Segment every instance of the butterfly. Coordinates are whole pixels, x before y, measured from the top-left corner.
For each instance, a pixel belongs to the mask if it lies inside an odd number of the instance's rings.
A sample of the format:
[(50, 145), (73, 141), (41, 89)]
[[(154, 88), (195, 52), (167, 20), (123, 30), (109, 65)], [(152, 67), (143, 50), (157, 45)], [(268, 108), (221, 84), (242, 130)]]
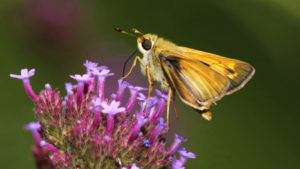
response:
[[(169, 111), (170, 101), (174, 100), (175, 94), (178, 94), (179, 98), (186, 104), (198, 111), (205, 119), (210, 120), (212, 119), (212, 114), (209, 108), (225, 96), (230, 94), (242, 88), (251, 78), (254, 75), (255, 71), (254, 67), (247, 63), (239, 60), (227, 58), (214, 54), (177, 45), (154, 34), (144, 34), (134, 28), (133, 31), (137, 37), (137, 47), (144, 57), (136, 56), (132, 65), (128, 73), (122, 78), (126, 78), (132, 71), (138, 61), (139, 61), (142, 73), (147, 76), (149, 84), (148, 97), (149, 98), (155, 82), (160, 83), (162, 89), (168, 91), (167, 110), (167, 122), (169, 125)], [(132, 35), (134, 35), (117, 28), (116, 31)]]

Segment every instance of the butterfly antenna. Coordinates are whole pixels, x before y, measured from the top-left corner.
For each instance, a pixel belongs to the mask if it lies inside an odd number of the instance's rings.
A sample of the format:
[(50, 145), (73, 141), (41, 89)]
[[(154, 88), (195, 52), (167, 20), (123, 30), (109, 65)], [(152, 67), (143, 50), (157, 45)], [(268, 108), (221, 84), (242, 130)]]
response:
[(115, 28), (115, 31), (125, 34), (130, 35), (128, 36), (139, 37), (135, 34), (129, 33), (119, 28)]
[(125, 70), (127, 63), (131, 60), (129, 59), (133, 58), (134, 55), (135, 57), (135, 55), (138, 51), (138, 49), (134, 51), (129, 57), (128, 59), (127, 57), (127, 59), (124, 63), (122, 75), (123, 78), (125, 74)]
[(137, 34), (139, 34), (143, 36), (144, 34), (135, 28), (133, 28), (132, 31)]

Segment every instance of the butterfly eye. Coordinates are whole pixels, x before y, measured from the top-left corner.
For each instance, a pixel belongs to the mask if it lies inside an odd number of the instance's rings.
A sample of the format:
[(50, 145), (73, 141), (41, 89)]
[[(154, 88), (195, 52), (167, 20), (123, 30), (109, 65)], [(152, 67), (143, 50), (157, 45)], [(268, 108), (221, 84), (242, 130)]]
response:
[(142, 43), (142, 47), (146, 50), (150, 50), (152, 46), (152, 42), (150, 40), (146, 39), (144, 39)]

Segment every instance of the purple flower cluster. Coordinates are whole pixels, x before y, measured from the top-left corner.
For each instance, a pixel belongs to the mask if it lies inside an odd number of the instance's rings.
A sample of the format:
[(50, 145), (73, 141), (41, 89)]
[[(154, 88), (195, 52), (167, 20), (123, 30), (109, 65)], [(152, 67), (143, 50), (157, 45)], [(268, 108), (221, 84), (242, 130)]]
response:
[[(37, 164), (37, 168), (78, 168), (82, 169), (93, 168), (109, 168), (132, 169), (145, 168), (154, 169), (167, 168), (180, 169), (184, 168), (185, 161), (189, 158), (195, 158), (195, 154), (186, 151), (184, 147), (179, 147), (180, 143), (187, 140), (175, 134), (175, 142), (167, 149), (165, 136), (168, 130), (167, 125), (160, 116), (164, 109), (166, 103), (167, 93), (156, 91), (158, 96), (151, 96), (145, 109), (147, 99), (142, 92), (148, 89), (137, 86), (134, 86), (122, 80), (117, 81), (120, 88), (107, 99), (104, 94), (105, 90), (104, 86), (106, 78), (113, 75), (107, 67), (103, 66), (99, 67), (97, 63), (87, 61), (84, 65), (87, 69), (87, 73), (83, 75), (71, 75), (70, 77), (76, 80), (77, 84), (66, 83), (67, 96), (61, 97), (59, 91), (53, 90), (49, 84), (37, 96), (32, 89), (29, 80), (34, 74), (35, 70), (21, 69), (21, 75), (10, 75), (11, 77), (23, 80), (25, 89), (35, 104), (34, 109), (38, 122), (32, 122), (25, 126), (25, 129), (30, 130), (34, 137), (35, 145), (33, 149), (33, 153)], [(120, 98), (125, 97), (124, 93), (125, 89), (129, 89), (130, 93), (127, 103), (122, 103)], [(134, 110), (133, 106), (137, 101), (140, 106), (139, 110)], [(176, 157), (176, 151), (180, 156), (178, 160)]]

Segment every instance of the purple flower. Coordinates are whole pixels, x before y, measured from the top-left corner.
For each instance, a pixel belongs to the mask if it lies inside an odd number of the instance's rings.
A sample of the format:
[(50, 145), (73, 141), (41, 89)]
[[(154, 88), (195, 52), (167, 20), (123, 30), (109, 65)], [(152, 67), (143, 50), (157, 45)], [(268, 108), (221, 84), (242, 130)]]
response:
[(42, 140), (40, 143), (40, 146), (49, 148), (51, 151), (55, 152), (60, 154), (59, 150), (54, 146), (53, 145), (46, 142), (47, 141)]
[(23, 127), (27, 130), (33, 131), (31, 132), (36, 131), (40, 130), (41, 126), (39, 122), (31, 122)]
[(137, 164), (132, 163), (134, 164), (132, 164), (130, 169), (141, 169), (135, 165)]
[(104, 101), (101, 105), (103, 108), (102, 112), (105, 114), (108, 114), (108, 120), (107, 124), (106, 135), (109, 136), (112, 134), (114, 123), (114, 116), (118, 113), (122, 112), (126, 109), (123, 107), (119, 107), (120, 104), (121, 103), (114, 100), (109, 104), (111, 105), (109, 105), (105, 102)]
[(70, 75), (70, 77), (78, 81), (79, 82), (84, 82), (94, 79), (92, 78), (87, 74), (82, 75), (76, 74), (74, 75)]
[(172, 164), (172, 169), (185, 169), (184, 164), (182, 161), (178, 160), (174, 160)]
[(137, 100), (141, 101), (145, 101), (146, 100), (146, 96), (142, 93), (138, 93), (138, 95)]
[(109, 104), (106, 103), (108, 102), (103, 102), (101, 105), (103, 108), (102, 112), (106, 114), (109, 114), (114, 115), (120, 112), (122, 112), (126, 109), (123, 107), (118, 107), (120, 106), (120, 102), (114, 100)]
[(93, 104), (95, 110), (94, 119), (92, 125), (90, 129), (90, 132), (94, 131), (99, 124), (101, 119), (100, 112), (101, 103), (102, 103), (100, 98), (95, 98), (97, 99), (92, 100), (92, 104)]
[(89, 73), (94, 71), (95, 70), (100, 70), (107, 69), (107, 67), (105, 66), (99, 66), (98, 68), (98, 63), (97, 63), (90, 61), (86, 60), (86, 63), (85, 61), (84, 65), (87, 69), (88, 74)]
[(46, 84), (45, 85), (45, 89), (51, 89), (51, 85), (48, 83)]
[(73, 87), (72, 83), (65, 83), (65, 87), (67, 92), (67, 95), (73, 95)]
[(180, 154), (180, 159), (178, 160), (174, 160), (172, 164), (173, 169), (184, 169), (184, 164), (188, 158), (196, 158), (196, 155), (195, 154), (191, 152), (187, 152), (185, 148), (183, 147), (178, 147), (177, 152), (181, 153)]
[(181, 156), (182, 157), (186, 159), (190, 158), (194, 158), (192, 159), (196, 158), (196, 155), (195, 154), (191, 152), (187, 152), (185, 148), (183, 147), (178, 147), (177, 150), (177, 152), (179, 152)]
[(21, 71), (21, 75), (10, 74), (10, 77), (20, 79), (22, 80), (26, 91), (31, 98), (32, 100), (37, 101), (38, 99), (38, 97), (33, 90), (30, 84), (30, 80), (29, 82), (30, 77), (34, 76), (35, 72), (35, 69), (31, 69), (29, 72), (28, 69), (22, 69)]
[(122, 80), (124, 79), (119, 79), (118, 82), (119, 88), (115, 99), (116, 101), (120, 101), (120, 100), (125, 88), (131, 85), (127, 82), (125, 81)]
[(152, 123), (158, 119), (163, 111), (167, 100), (167, 96), (168, 97), (166, 93), (165, 92), (161, 92), (158, 90), (156, 90), (156, 92), (160, 97), (159, 101), (157, 102), (159, 102), (159, 106), (157, 110), (151, 117), (151, 123)]
[[(95, 98), (97, 99), (92, 100), (92, 102), (95, 108), (99, 108), (102, 104), (102, 103), (100, 98)], [(104, 105), (107, 106), (109, 105)]]
[(175, 133), (175, 142), (184, 142), (188, 140), (186, 139), (184, 139), (184, 138), (180, 136)]
[(181, 142), (184, 142), (188, 140), (186, 139), (184, 139), (184, 138), (180, 136), (175, 133), (175, 138), (174, 142), (169, 150), (168, 154), (170, 155), (174, 153), (178, 147)]
[(52, 144), (45, 142), (47, 141), (42, 140), (41, 142), (40, 140), (40, 146), (43, 147), (44, 147), (52, 151), (53, 153), (52, 158), (53, 162), (60, 162), (64, 160), (63, 156), (59, 150), (60, 149), (58, 149), (54, 146)]
[(120, 79), (119, 78), (118, 83), (119, 88), (125, 88), (131, 85), (130, 84), (130, 83), (127, 82), (122, 79)]
[[(104, 66), (99, 67), (97, 63), (86, 61), (87, 74), (81, 75), (76, 74), (71, 77), (79, 82), (76, 86), (69, 83), (65, 84), (67, 95), (63, 97), (57, 89), (53, 90), (50, 85), (46, 85), (44, 90), (40, 91), (39, 96), (34, 96), (34, 92), (29, 90), (29, 77), (33, 76), (34, 71), (25, 70), (19, 75), (12, 75), (12, 77), (21, 78), (24, 82), (26, 90), (35, 101), (34, 106), (35, 116), (39, 122), (32, 122), (25, 126), (26, 129), (31, 131), (33, 135), (35, 143), (33, 151), (36, 160), (38, 164), (42, 163), (42, 166), (50, 164), (49, 169), (60, 168), (64, 169), (75, 168), (124, 168), (128, 169), (149, 168), (184, 168), (185, 161), (189, 158), (195, 158), (194, 154), (179, 147), (180, 142), (187, 140), (175, 134), (175, 141), (170, 147), (165, 143), (166, 135), (168, 131), (164, 119), (160, 116), (165, 106), (167, 95), (165, 92), (156, 91), (158, 96), (151, 96), (145, 110), (146, 99), (147, 100), (143, 92), (148, 89), (138, 86), (133, 86), (122, 80), (116, 82), (119, 86), (115, 93), (115, 97), (104, 97), (105, 90), (104, 85), (105, 79), (113, 74)], [(126, 88), (130, 89), (130, 95), (127, 99), (121, 98)], [(134, 110), (136, 102), (141, 105), (141, 109)], [(176, 153), (180, 154), (180, 158), (176, 160)], [(121, 100), (126, 100), (123, 104)], [(46, 159), (41, 162), (40, 159)]]
[(115, 73), (110, 73), (110, 70), (106, 69), (104, 67), (101, 69), (97, 69), (99, 68), (93, 69), (93, 72), (92, 73), (96, 76), (102, 77), (113, 76), (114, 74)]
[(137, 114), (137, 121), (133, 129), (132, 130), (131, 134), (128, 140), (129, 143), (132, 143), (134, 140), (137, 134), (140, 130), (143, 125), (147, 123), (149, 119), (145, 118), (143, 115), (139, 114)]
[[(98, 63), (93, 62), (86, 60), (86, 63), (85, 61), (84, 65), (87, 69), (87, 72), (88, 76), (92, 77), (94, 76), (93, 74), (94, 70), (97, 70), (98, 69), (97, 65), (98, 67)], [(89, 93), (93, 90), (94, 86), (95, 80), (92, 80), (86, 83), (89, 83), (88, 93)]]
[(146, 147), (148, 148), (149, 146), (150, 148), (151, 142), (148, 140), (144, 140), (143, 143), (145, 146)]
[(161, 131), (162, 130), (166, 130), (167, 132), (168, 128), (168, 127), (166, 123), (164, 123), (164, 120), (161, 116), (158, 120), (158, 123), (150, 138), (150, 142), (153, 142), (154, 138), (155, 140), (156, 138), (159, 134)]
[(98, 64), (98, 63), (93, 62), (86, 60), (86, 63), (85, 61), (84, 65), (87, 69), (88, 72), (95, 68), (97, 68)]
[[(147, 107), (145, 108), (147, 100), (146, 96), (142, 93), (138, 93), (138, 95), (137, 100), (141, 101), (139, 103), (141, 110), (142, 111), (146, 110), (145, 111), (144, 113), (146, 114), (149, 113), (149, 109), (152, 108), (156, 108), (154, 107), (158, 104), (159, 100), (157, 96), (151, 96), (149, 99)], [(150, 117), (152, 117), (153, 116), (153, 112), (148, 115)]]
[(137, 124), (142, 126), (146, 123), (147, 123), (149, 119), (145, 118), (143, 115), (139, 114), (137, 114)]
[(149, 89), (143, 87), (137, 86), (131, 86), (130, 84), (129, 88), (130, 90), (139, 92), (140, 91), (145, 91)]
[(113, 76), (114, 74), (115, 73), (110, 73), (110, 70), (107, 69), (103, 67), (103, 69), (93, 69), (92, 75), (93, 74), (98, 77), (98, 83), (97, 92), (97, 96), (101, 98), (102, 101), (104, 97), (104, 87), (105, 79), (109, 76)]
[(19, 79), (23, 80), (24, 79), (28, 79), (33, 76), (34, 76), (35, 72), (35, 69), (31, 69), (29, 72), (27, 68), (21, 70), (21, 75), (10, 74), (10, 77)]
[(158, 95), (163, 99), (167, 100), (168, 98), (168, 93), (166, 92), (161, 92), (161, 91), (156, 89), (155, 91), (157, 94)]
[(132, 86), (130, 85), (129, 87), (130, 91), (130, 95), (131, 95), (129, 99), (128, 103), (126, 107), (126, 112), (131, 109), (133, 105), (135, 100), (136, 100), (136, 96), (138, 92), (147, 90), (148, 89), (138, 86)]
[(162, 129), (168, 130), (168, 128), (167, 123), (164, 122), (164, 118), (160, 117), (158, 120), (158, 125), (157, 123), (158, 127), (160, 127)]
[(70, 75), (70, 77), (78, 81), (77, 97), (77, 105), (79, 109), (81, 106), (82, 101), (83, 97), (84, 83), (88, 81), (92, 80), (94, 79), (90, 77), (90, 76), (86, 74), (82, 75), (77, 74), (73, 75)]
[(33, 135), (36, 145), (39, 146), (39, 142), (41, 141), (41, 137), (38, 131), (40, 130), (41, 126), (39, 122), (31, 122), (23, 127), (26, 128), (24, 129), (31, 131)]

